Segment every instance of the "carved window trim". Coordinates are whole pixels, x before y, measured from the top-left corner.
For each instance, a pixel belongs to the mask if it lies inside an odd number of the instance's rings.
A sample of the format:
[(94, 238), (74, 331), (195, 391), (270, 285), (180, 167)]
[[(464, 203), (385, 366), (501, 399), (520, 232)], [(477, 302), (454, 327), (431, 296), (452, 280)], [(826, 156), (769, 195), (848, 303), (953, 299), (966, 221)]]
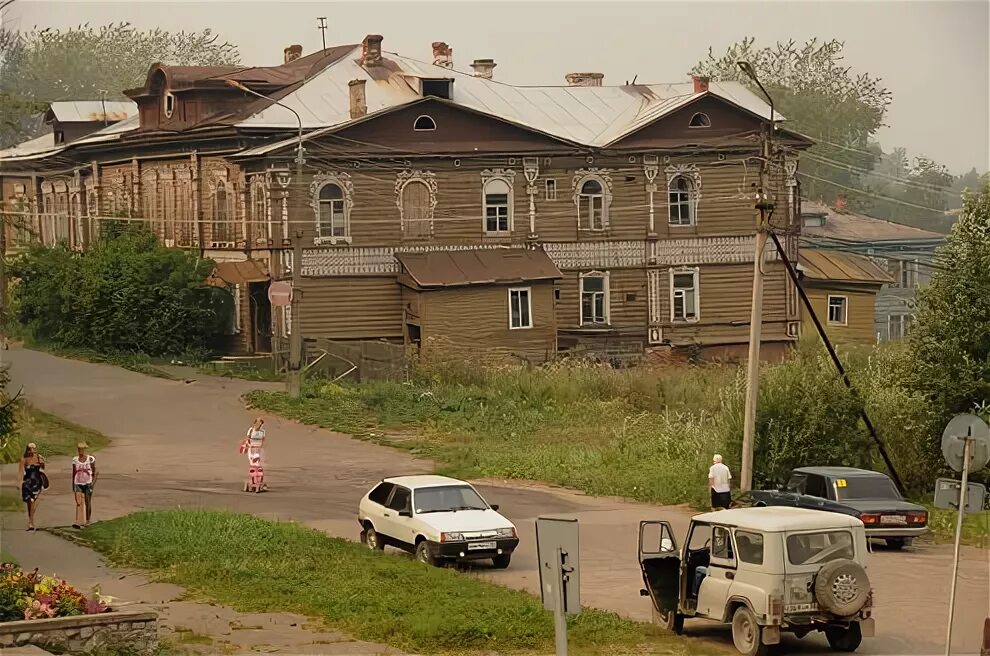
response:
[[(579, 274), (579, 326), (602, 327), (610, 326), (610, 276), (608, 271), (598, 270), (592, 270)], [(586, 294), (602, 294), (603, 321), (594, 321), (594, 316), (586, 319), (584, 309), (584, 298)], [(600, 279), (602, 282), (602, 292), (593, 291), (585, 292), (585, 280), (590, 278), (593, 279)], [(594, 315), (594, 298), (592, 299), (592, 315)]]
[[(252, 175), (248, 184), (250, 208), (249, 212), (250, 220), (257, 228), (264, 228), (268, 244), (273, 243), (273, 226), (271, 209), (270, 174), (266, 172)], [(261, 210), (259, 213), (259, 205)]]
[[(594, 168), (578, 169), (575, 173), (572, 180), (572, 194), (577, 213), (577, 224), (579, 230), (591, 232), (602, 232), (608, 230), (610, 223), (610, 208), (612, 201), (612, 182), (610, 174), (606, 169)], [(583, 186), (590, 181), (595, 181), (601, 186), (602, 192), (602, 226), (597, 228), (584, 224), (581, 212), (582, 208), (581, 203), (582, 198), (589, 198), (590, 196), (582, 194)]]
[[(681, 164), (679, 165), (672, 165), (665, 168), (667, 187), (668, 226), (673, 228), (692, 227), (698, 224), (698, 209), (701, 196), (701, 175), (697, 164)], [(690, 213), (689, 221), (685, 223), (679, 219), (675, 222), (671, 211), (675, 204), (670, 201), (673, 185), (679, 179), (684, 179), (689, 186), (688, 195), (688, 206)]]
[(437, 203), (437, 194), (438, 186), (434, 172), (415, 169), (403, 171), (397, 174), (394, 190), (400, 217), (400, 227), (404, 237), (406, 230), (406, 220), (403, 199), (403, 194), (408, 185), (414, 182), (425, 184), (429, 192), (428, 222), (429, 236), (432, 237), (434, 230), (434, 214)]
[[(314, 216), (316, 235), (314, 239), (314, 245), (335, 245), (339, 243), (352, 243), (350, 217), (353, 204), (353, 183), (349, 174), (342, 172), (321, 172), (314, 175), (309, 188), (310, 196), (310, 205), (314, 212)], [(320, 217), (320, 194), (325, 187), (332, 184), (337, 186), (341, 191), (343, 196), (344, 236), (324, 235), (322, 231)]]
[[(700, 267), (673, 267), (668, 269), (670, 302), (670, 317), (671, 323), (683, 324), (686, 323), (696, 323), (700, 321), (701, 315)], [(693, 277), (691, 289), (694, 295), (694, 315), (691, 317), (686, 317), (679, 318), (675, 316), (675, 275), (684, 275), (690, 273)]]
[[(514, 229), (514, 179), (517, 171), (510, 169), (486, 169), (481, 172), (482, 231), (485, 236), (510, 236)], [(504, 183), (508, 187), (507, 200), (507, 230), (488, 230), (488, 185), (496, 181)]]
[[(235, 202), (236, 195), (233, 185), (222, 179), (213, 179), (209, 185), (210, 195), (211, 247), (216, 248), (233, 248), (237, 243)], [(223, 197), (223, 203), (222, 208), (218, 200), (218, 196), (222, 191)]]

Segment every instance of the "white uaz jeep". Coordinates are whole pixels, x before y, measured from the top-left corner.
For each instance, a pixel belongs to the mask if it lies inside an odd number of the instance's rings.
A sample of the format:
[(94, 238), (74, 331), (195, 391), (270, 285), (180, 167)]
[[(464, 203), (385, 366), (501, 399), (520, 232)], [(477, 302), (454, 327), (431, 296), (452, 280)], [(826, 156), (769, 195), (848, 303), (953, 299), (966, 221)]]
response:
[(639, 558), (645, 587), (640, 594), (652, 598), (655, 619), (669, 629), (681, 633), (685, 618), (703, 618), (731, 625), (733, 641), (738, 651), (747, 656), (762, 654), (768, 645), (779, 644), (782, 630), (802, 637), (812, 631), (823, 631), (833, 650), (851, 652), (859, 648), (862, 638), (874, 635), (874, 622), (871, 617), (872, 590), (866, 571), (867, 546), (863, 522), (853, 516), (791, 507), (740, 508), (707, 513), (692, 518), (685, 546), (679, 551), (670, 524), (664, 521), (640, 522)]

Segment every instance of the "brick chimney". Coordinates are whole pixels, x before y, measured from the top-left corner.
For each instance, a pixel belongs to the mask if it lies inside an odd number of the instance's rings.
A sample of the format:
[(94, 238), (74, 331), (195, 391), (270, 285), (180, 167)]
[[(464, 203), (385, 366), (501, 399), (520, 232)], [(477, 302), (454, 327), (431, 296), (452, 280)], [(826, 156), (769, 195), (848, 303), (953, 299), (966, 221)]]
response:
[(303, 49), (301, 45), (295, 44), (284, 49), (284, 63), (288, 63), (295, 60), (300, 58), (302, 54)]
[(582, 72), (580, 73), (569, 73), (565, 75), (565, 79), (570, 86), (595, 87), (601, 86), (605, 74), (592, 72)]
[(362, 63), (366, 66), (375, 66), (380, 64), (382, 60), (382, 54), (381, 49), (383, 38), (381, 35), (368, 34), (364, 39), (362, 43)]
[(709, 91), (709, 86), (710, 78), (706, 76), (702, 76), (692, 75), (693, 87), (693, 93), (705, 93)]
[(477, 59), (470, 65), (474, 71), (474, 76), (486, 79), (493, 79), (493, 70), (497, 65), (493, 59)]
[(453, 68), (452, 48), (444, 42), (432, 42), (433, 60), (434, 65), (449, 68)]
[(367, 115), (366, 86), (366, 80), (362, 79), (349, 80), (349, 95), (350, 117), (354, 119)]

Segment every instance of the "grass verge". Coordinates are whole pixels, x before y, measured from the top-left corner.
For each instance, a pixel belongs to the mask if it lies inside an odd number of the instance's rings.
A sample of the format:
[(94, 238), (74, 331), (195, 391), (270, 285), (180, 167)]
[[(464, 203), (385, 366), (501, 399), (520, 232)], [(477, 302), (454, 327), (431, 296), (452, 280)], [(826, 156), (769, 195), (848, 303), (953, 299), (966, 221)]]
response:
[[(89, 526), (82, 536), (117, 565), (149, 569), (165, 580), (244, 612), (293, 612), (320, 619), (358, 639), (388, 644), (398, 648), (425, 653), (520, 652), (550, 649), (553, 638), (552, 619), (535, 597), (446, 569), (431, 568), (405, 557), (370, 552), (364, 547), (293, 524), (275, 523), (247, 515), (216, 511), (169, 510), (139, 513)], [(633, 622), (604, 611), (589, 609), (569, 621), (569, 636), (575, 654), (655, 653), (678, 654), (696, 653), (696, 645), (651, 626)]]
[[(962, 528), (962, 543), (983, 548), (990, 547), (990, 511), (984, 511), (965, 515)], [(928, 509), (929, 517), (930, 536), (935, 543), (950, 543), (954, 541), (958, 515), (956, 511), (935, 508), (929, 504), (925, 504)]]
[(46, 457), (75, 455), (77, 442), (84, 441), (89, 445), (91, 451), (97, 450), (107, 445), (110, 441), (102, 434), (38, 409), (27, 403), (21, 403), (17, 409), (17, 429), (0, 452), (0, 463), (16, 462), (20, 458), (27, 443), (34, 442), (38, 447), (39, 452)]
[(13, 492), (2, 491), (4, 492), (0, 492), (0, 512), (20, 512), (24, 509), (24, 505), (19, 495)]

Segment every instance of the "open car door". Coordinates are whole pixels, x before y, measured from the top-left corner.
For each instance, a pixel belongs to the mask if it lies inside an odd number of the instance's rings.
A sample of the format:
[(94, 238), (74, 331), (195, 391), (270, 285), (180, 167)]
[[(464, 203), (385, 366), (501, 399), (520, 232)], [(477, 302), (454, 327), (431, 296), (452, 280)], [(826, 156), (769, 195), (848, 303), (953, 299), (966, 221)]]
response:
[(645, 588), (641, 590), (641, 595), (651, 597), (656, 617), (661, 625), (679, 633), (683, 625), (683, 616), (678, 612), (680, 567), (680, 554), (670, 523), (665, 521), (641, 521), (639, 532), (639, 559)]

